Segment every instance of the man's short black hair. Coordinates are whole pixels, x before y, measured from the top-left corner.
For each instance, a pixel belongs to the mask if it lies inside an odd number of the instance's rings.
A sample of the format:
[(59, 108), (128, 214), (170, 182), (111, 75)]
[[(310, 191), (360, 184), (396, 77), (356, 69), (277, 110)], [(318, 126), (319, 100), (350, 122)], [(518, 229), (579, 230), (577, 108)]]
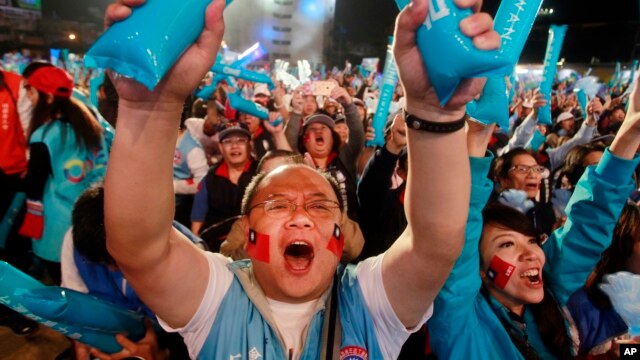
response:
[(102, 184), (94, 184), (82, 193), (76, 202), (72, 214), (72, 226), (73, 244), (76, 250), (85, 258), (90, 262), (108, 265), (112, 265), (116, 263), (107, 250), (106, 245), (106, 238), (104, 222), (104, 188)]
[[(264, 173), (259, 173), (255, 175), (245, 191), (241, 207), (241, 214), (248, 216), (251, 203), (261, 183), (268, 174)], [(304, 167), (315, 171), (327, 180), (331, 186), (337, 198), (341, 212), (345, 212), (345, 206), (338, 183), (329, 173), (323, 172), (303, 164), (292, 164), (286, 166), (291, 167)]]

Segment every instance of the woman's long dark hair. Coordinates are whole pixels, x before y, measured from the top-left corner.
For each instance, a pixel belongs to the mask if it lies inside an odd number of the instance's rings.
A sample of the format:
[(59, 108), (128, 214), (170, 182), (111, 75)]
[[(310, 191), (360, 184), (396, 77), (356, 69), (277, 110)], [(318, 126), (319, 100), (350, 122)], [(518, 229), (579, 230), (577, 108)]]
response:
[[(560, 359), (572, 359), (571, 350), (573, 346), (571, 339), (568, 335), (564, 317), (560, 308), (556, 302), (552, 294), (544, 287), (544, 298), (540, 303), (527, 305), (527, 309), (532, 312), (540, 334), (547, 349)], [(538, 239), (538, 236), (533, 226), (527, 217), (519, 211), (507, 206), (496, 203), (490, 203), (483, 211), (483, 227), (489, 225), (502, 229), (515, 231), (524, 235)]]
[[(29, 139), (37, 129), (49, 121), (56, 120), (71, 124), (78, 140), (78, 146), (88, 149), (99, 148), (101, 144), (102, 129), (97, 120), (88, 108), (82, 103), (74, 98), (54, 97), (51, 103), (47, 103), (47, 94), (38, 90), (39, 96), (38, 101), (34, 108), (29, 128)], [(64, 143), (68, 134), (63, 133), (62, 138)]]
[(636, 236), (640, 229), (640, 211), (636, 205), (627, 204), (624, 208), (614, 230), (612, 242), (610, 246), (603, 252), (601, 258), (588, 279), (585, 286), (586, 292), (592, 302), (601, 309), (607, 309), (612, 307), (608, 296), (601, 291), (598, 286), (602, 281), (604, 275), (610, 274), (626, 270), (626, 263), (633, 253), (633, 248), (636, 241)]

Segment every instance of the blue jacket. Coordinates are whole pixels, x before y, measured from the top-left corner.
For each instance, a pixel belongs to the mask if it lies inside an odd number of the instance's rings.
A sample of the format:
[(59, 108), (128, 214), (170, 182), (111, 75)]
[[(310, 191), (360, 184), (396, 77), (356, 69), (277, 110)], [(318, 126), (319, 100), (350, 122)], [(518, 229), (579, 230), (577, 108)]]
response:
[[(434, 315), (428, 324), (431, 336), (431, 344), (435, 354), (441, 359), (524, 359), (510, 338), (507, 328), (526, 335), (528, 343), (536, 350), (541, 359), (555, 358), (543, 343), (533, 317), (525, 310), (523, 320), (524, 326), (519, 327), (510, 319), (507, 310), (494, 299), (480, 291), (481, 285), (478, 243), (482, 233), (482, 216), (481, 211), (490, 195), (493, 183), (487, 178), (491, 158), (471, 158), (472, 181), (471, 202), (463, 250), (443, 288), (435, 300)], [(579, 182), (567, 208), (567, 222), (551, 236), (543, 246), (546, 259), (544, 270), (545, 284), (554, 296), (560, 306), (565, 306), (570, 295), (583, 286), (602, 252), (609, 246), (615, 225), (628, 196), (634, 188), (631, 175), (640, 159), (630, 161), (617, 158), (607, 150), (597, 167), (589, 167)]]

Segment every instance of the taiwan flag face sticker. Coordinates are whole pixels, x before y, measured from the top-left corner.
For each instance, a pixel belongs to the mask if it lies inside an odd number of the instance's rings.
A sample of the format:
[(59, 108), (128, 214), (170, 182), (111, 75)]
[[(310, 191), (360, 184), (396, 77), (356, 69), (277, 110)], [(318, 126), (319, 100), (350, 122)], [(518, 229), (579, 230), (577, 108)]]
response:
[(259, 233), (252, 229), (249, 229), (249, 236), (247, 244), (247, 252), (250, 257), (251, 258), (258, 261), (269, 263), (270, 259), (269, 252), (269, 247), (270, 239), (269, 235)]
[(494, 256), (489, 265), (487, 272), (487, 276), (498, 288), (503, 289), (505, 288), (510, 278), (515, 272), (516, 266), (507, 262), (503, 260), (497, 256)]
[(335, 225), (334, 230), (331, 238), (328, 243), (327, 248), (329, 250), (337, 256), (338, 260), (342, 259), (341, 258), (344, 246), (344, 236), (342, 232), (340, 227), (336, 224)]

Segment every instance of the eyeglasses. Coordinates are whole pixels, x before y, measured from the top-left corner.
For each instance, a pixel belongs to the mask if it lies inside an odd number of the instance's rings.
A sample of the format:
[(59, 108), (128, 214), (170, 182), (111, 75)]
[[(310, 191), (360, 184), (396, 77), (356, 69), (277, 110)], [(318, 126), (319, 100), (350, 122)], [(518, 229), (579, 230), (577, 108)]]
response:
[(238, 145), (243, 145), (247, 144), (249, 140), (246, 138), (242, 137), (242, 138), (235, 137), (233, 138), (227, 138), (222, 140), (221, 143), (222, 145), (226, 146), (230, 146), (235, 144)]
[[(299, 205), (287, 200), (269, 200), (254, 205), (249, 210), (249, 212), (258, 207), (264, 207), (264, 210), (267, 215), (273, 218), (281, 219), (292, 215), (297, 209)], [(304, 203), (303, 206), (306, 212), (311, 216), (315, 218), (330, 218), (334, 217), (336, 213), (335, 210), (340, 208), (339, 203), (331, 200), (315, 200)]]
[(545, 171), (545, 167), (543, 166), (537, 165), (533, 166), (521, 165), (516, 165), (509, 169), (509, 172), (514, 172), (521, 175), (526, 174), (532, 173), (535, 174), (540, 174)]

